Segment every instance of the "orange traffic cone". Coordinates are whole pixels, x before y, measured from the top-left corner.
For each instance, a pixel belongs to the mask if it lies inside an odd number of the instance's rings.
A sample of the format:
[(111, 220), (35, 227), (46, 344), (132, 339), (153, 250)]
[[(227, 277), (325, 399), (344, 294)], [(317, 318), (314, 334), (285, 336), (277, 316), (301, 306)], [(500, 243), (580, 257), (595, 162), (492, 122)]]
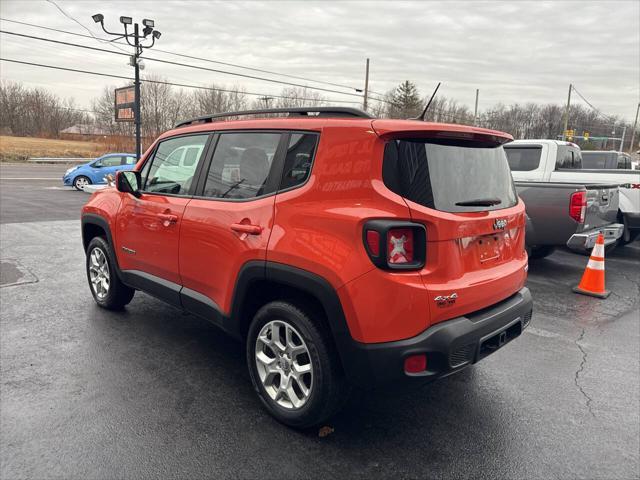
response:
[(600, 298), (608, 298), (610, 291), (605, 290), (605, 257), (604, 235), (600, 233), (593, 249), (588, 263), (579, 285), (573, 288), (573, 292)]

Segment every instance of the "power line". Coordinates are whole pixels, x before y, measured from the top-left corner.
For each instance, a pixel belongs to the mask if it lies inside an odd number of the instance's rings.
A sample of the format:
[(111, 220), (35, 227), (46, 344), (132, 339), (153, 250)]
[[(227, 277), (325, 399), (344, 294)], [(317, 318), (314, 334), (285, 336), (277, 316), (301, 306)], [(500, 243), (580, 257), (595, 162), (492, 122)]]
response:
[(610, 119), (613, 117), (611, 116), (605, 115), (598, 109), (594, 106), (576, 89), (575, 85), (572, 85), (572, 88), (584, 102), (596, 112), (600, 115), (605, 118)]
[[(361, 98), (363, 97), (358, 94), (323, 88), (324, 87), (316, 87), (300, 84), (244, 74), (205, 67), (155, 58), (144, 56), (146, 60), (190, 68), (235, 76), (262, 81), (320, 91)], [(0, 33), (12, 35), (58, 44), (114, 54), (129, 56), (129, 54), (117, 52), (110, 50), (78, 44), (45, 38), (41, 37), (2, 30), (0, 30)]]
[[(301, 80), (338, 87), (357, 91), (362, 89), (352, 86), (336, 83), (283, 73), (252, 67), (200, 57), (185, 54), (156, 48), (154, 50), (158, 52), (201, 61), (217, 64), (263, 73)], [(92, 38), (99, 41), (114, 44), (127, 45), (122, 42), (115, 42), (92, 35), (92, 36), (78, 33), (29, 23), (0, 17), (0, 20), (22, 25), (38, 28), (65, 34), (73, 35), (86, 38)], [(385, 95), (374, 92), (368, 92), (378, 95)]]
[[(0, 61), (3, 61), (32, 66), (52, 69), (107, 77), (128, 80), (133, 80), (133, 78), (124, 76), (92, 71), (57, 66), (24, 61), (0, 57)], [(264, 96), (265, 93), (250, 92), (239, 90), (224, 89), (204, 86), (157, 80), (147, 79), (143, 79), (142, 82), (174, 86), (204, 90), (230, 93), (243, 94), (253, 96)], [(303, 101), (321, 101), (333, 103), (339, 103), (352, 104), (357, 102), (350, 101), (329, 99), (321, 100), (317, 99), (300, 97), (295, 99)], [(282, 99), (292, 99), (292, 97), (281, 95), (277, 95), (269, 94), (270, 97)]]
[[(45, 0), (49, 3), (53, 5), (66, 17), (79, 25), (83, 28), (90, 34), (91, 38), (101, 41), (103, 39), (100, 39), (93, 34), (89, 28), (88, 28), (78, 20), (69, 14), (65, 11), (53, 0)], [(124, 52), (118, 45), (112, 45), (117, 49)]]
[(67, 42), (35, 36), (2, 30), (0, 30), (0, 33), (5, 34), (38, 40), (52, 43), (81, 48), (97, 51), (109, 53), (128, 57), (131, 55), (127, 53), (123, 53), (91, 46)]

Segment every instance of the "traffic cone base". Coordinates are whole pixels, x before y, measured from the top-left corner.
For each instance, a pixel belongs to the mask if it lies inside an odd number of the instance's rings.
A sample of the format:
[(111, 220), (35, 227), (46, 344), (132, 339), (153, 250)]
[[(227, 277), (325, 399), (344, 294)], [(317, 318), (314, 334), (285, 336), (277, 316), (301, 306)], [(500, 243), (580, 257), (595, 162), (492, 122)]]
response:
[(593, 292), (582, 289), (578, 286), (572, 288), (573, 292), (581, 294), (595, 297), (603, 299), (607, 298), (610, 294), (610, 291), (606, 290), (605, 290), (601, 293)]
[(610, 291), (605, 290), (605, 260), (604, 256), (605, 252), (603, 236), (601, 232), (598, 237), (579, 285), (572, 288), (573, 292), (604, 299), (610, 295)]

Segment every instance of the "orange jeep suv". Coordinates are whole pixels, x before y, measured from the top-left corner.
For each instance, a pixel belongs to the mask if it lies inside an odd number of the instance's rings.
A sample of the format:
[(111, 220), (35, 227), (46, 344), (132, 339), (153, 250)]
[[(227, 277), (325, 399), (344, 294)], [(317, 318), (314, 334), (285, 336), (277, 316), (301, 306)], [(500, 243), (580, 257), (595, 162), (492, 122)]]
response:
[(98, 306), (118, 310), (129, 303), (138, 289), (207, 320), (244, 342), (251, 381), (264, 406), (278, 421), (299, 428), (320, 424), (340, 408), (352, 386), (368, 388), (382, 385), (421, 384), (454, 373), (484, 358), (520, 335), (532, 318), (532, 298), (525, 284), (528, 266), (525, 250), (525, 208), (516, 193), (502, 145), (513, 139), (508, 134), (474, 127), (406, 120), (375, 119), (358, 109), (322, 107), (235, 112), (207, 116), (181, 123), (155, 140), (133, 171), (117, 173), (116, 186), (94, 193), (82, 211), (82, 231), (89, 287)]

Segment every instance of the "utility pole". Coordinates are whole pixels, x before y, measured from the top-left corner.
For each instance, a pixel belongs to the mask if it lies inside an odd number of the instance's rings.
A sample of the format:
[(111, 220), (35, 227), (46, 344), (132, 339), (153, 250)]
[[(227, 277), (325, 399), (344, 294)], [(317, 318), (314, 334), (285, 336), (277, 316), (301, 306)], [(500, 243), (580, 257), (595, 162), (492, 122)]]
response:
[(624, 125), (622, 134), (621, 139), (620, 145), (620, 149), (619, 151), (621, 152), (625, 151), (623, 149), (625, 136), (626, 134), (626, 125)]
[(369, 69), (370, 59), (368, 58), (367, 57), (366, 62), (365, 82), (364, 91), (363, 110), (367, 112), (368, 104), (368, 98), (369, 76)]
[(640, 112), (640, 103), (638, 103), (636, 114), (631, 136), (631, 142), (629, 148), (629, 153), (633, 153), (635, 137), (638, 121), (638, 116)]
[(474, 126), (477, 126), (478, 105), (479, 95), (479, 89), (476, 89), (475, 105), (474, 114), (474, 120), (473, 122)]
[(565, 141), (566, 139), (566, 132), (568, 128), (569, 113), (571, 97), (572, 85), (571, 83), (569, 86), (567, 104), (564, 116), (564, 125), (562, 135), (562, 140)]
[(259, 100), (263, 101), (265, 105), (265, 109), (266, 107), (268, 109), (270, 106), (269, 102), (272, 100), (273, 100), (274, 97), (268, 96), (264, 95), (266, 96), (259, 97)]
[[(149, 19), (143, 19), (142, 23), (144, 28), (140, 36), (138, 23), (133, 24), (132, 17), (121, 16), (120, 21), (124, 26), (124, 33), (109, 32), (104, 25), (104, 17), (101, 13), (91, 16), (95, 23), (100, 23), (104, 32), (115, 37), (112, 41), (124, 38), (130, 46), (134, 47), (134, 54), (130, 59), (130, 65), (134, 67), (134, 117), (136, 144), (136, 156), (139, 161), (141, 154), (141, 108), (140, 104), (141, 96), (140, 88), (141, 84), (140, 79), (140, 58), (144, 49), (152, 48), (156, 40), (160, 38), (161, 33), (154, 29), (154, 21)], [(143, 46), (142, 42), (147, 39), (151, 34), (151, 43)], [(128, 25), (133, 25), (134, 33), (128, 33)]]

